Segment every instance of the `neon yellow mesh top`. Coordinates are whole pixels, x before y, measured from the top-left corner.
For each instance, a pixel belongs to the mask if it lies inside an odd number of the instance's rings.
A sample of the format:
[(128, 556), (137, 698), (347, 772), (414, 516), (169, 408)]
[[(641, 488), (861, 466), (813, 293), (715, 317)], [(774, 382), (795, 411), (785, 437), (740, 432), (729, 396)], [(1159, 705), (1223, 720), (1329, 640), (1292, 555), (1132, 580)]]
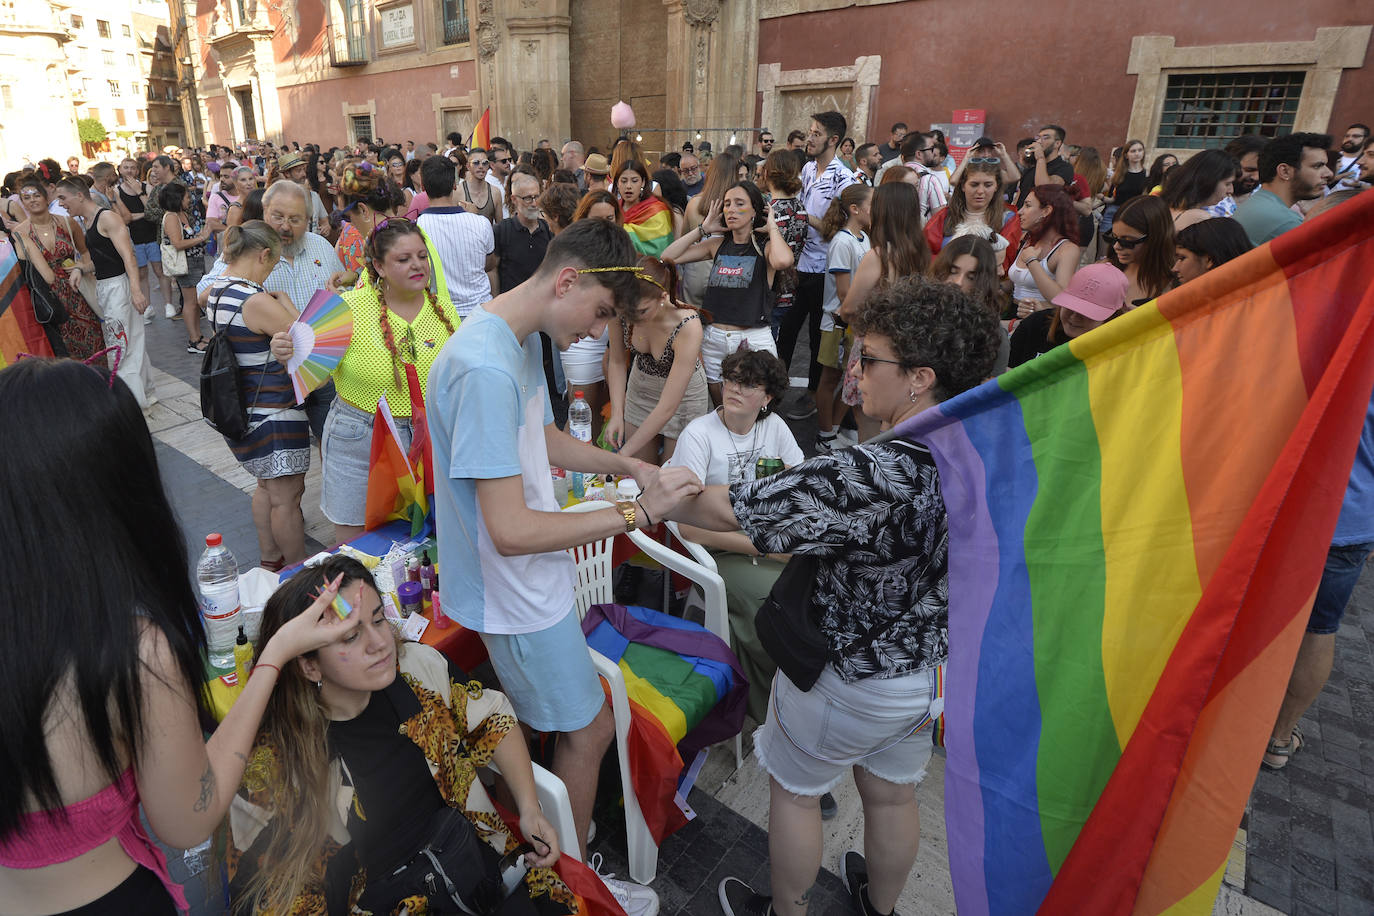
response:
[[(366, 286), (343, 293), (342, 297), (353, 312), (353, 332), (349, 346), (334, 372), (337, 394), (350, 404), (370, 414), (375, 412), (379, 399), (384, 395), (394, 416), (407, 417), (411, 415), (411, 403), (405, 380), (404, 362), (411, 361), (416, 365), (422, 390), (426, 391), (429, 368), (449, 336), (448, 328), (427, 301), (413, 323), (409, 324), (389, 309), (386, 316), (401, 360), (397, 364), (401, 383), (398, 388), (394, 378), (392, 354), (386, 347), (381, 324), (381, 304), (375, 287)], [(461, 321), (446, 296), (438, 296), (435, 302), (455, 330)]]

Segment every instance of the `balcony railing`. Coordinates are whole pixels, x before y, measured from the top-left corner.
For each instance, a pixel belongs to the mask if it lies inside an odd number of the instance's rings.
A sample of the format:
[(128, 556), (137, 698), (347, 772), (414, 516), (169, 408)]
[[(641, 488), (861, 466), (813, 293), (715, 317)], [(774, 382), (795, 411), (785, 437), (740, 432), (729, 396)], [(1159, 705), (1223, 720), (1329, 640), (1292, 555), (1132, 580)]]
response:
[(444, 45), (469, 42), (469, 21), (467, 13), (466, 0), (442, 0), (443, 32), (443, 41)]
[(342, 10), (342, 21), (333, 31), (333, 40), (331, 44), (331, 65), (342, 67), (363, 65), (369, 62), (366, 31), (366, 13), (364, 0), (338, 0), (334, 7), (335, 11)]

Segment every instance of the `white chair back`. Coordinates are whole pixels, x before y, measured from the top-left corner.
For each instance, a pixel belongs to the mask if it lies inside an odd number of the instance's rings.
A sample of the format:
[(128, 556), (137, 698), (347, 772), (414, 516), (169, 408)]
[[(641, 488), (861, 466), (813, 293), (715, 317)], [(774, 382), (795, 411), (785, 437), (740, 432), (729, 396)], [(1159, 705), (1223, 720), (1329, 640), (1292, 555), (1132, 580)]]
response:
[[(613, 537), (574, 547), (568, 550), (576, 565), (575, 605), (580, 618), (584, 618), (590, 607), (596, 604), (613, 603), (612, 570)], [(606, 508), (608, 503), (591, 501), (568, 507), (565, 512), (587, 512)]]

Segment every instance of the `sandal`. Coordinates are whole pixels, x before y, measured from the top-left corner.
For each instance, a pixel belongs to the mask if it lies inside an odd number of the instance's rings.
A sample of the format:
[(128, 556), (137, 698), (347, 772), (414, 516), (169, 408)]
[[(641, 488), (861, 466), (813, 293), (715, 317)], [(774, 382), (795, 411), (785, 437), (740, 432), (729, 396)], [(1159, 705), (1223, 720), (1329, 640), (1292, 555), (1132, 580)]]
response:
[(279, 572), (286, 566), (284, 556), (276, 560), (261, 560), (259, 566), (270, 572)]
[(206, 340), (203, 336), (194, 341), (189, 341), (186, 348), (187, 354), (204, 354), (206, 350), (207, 344)]
[[(1301, 750), (1305, 743), (1299, 728), (1294, 727), (1289, 743), (1281, 745), (1271, 739), (1267, 746), (1262, 762), (1264, 768), (1275, 771), (1283, 769), (1288, 763), (1291, 758)], [(1277, 758), (1274, 762), (1269, 758)]]

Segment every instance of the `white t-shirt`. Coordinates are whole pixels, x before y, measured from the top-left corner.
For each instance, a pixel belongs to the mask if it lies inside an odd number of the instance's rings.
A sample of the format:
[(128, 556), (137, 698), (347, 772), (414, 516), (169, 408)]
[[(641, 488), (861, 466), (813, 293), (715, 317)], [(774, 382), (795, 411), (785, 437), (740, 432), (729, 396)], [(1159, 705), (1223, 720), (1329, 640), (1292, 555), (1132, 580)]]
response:
[(824, 283), (823, 314), (820, 327), (823, 332), (835, 329), (835, 316), (841, 303), (836, 290), (836, 274), (847, 274), (851, 276), (856, 272), (864, 254), (868, 252), (871, 246), (869, 237), (865, 235), (856, 235), (845, 229), (840, 229), (829, 242)]
[(690, 422), (679, 436), (674, 453), (667, 465), (685, 467), (692, 470), (705, 485), (724, 485), (754, 480), (757, 460), (762, 457), (781, 458), (785, 466), (792, 467), (804, 461), (805, 457), (786, 422), (775, 414), (768, 414), (743, 436), (737, 435), (725, 427), (719, 408)]
[(521, 343), (506, 321), (479, 306), (463, 321), (432, 364), (428, 378), (427, 401), (435, 474), (435, 508), (440, 559), (445, 585), (444, 611), (464, 626), (481, 633), (518, 634), (545, 630), (573, 611), (575, 570), (571, 557), (564, 551), (503, 557), (492, 543), (477, 495), (477, 480), (520, 476), (525, 504), (536, 511), (557, 512), (545, 438), (545, 427), (553, 421), (538, 335), (532, 334)]
[(449, 297), (460, 318), (466, 318), (474, 307), (491, 299), (491, 286), (485, 270), (485, 258), (494, 251), (494, 233), (490, 220), (457, 207), (431, 207), (418, 215), (417, 222), (429, 236), (440, 259), (445, 276)]

